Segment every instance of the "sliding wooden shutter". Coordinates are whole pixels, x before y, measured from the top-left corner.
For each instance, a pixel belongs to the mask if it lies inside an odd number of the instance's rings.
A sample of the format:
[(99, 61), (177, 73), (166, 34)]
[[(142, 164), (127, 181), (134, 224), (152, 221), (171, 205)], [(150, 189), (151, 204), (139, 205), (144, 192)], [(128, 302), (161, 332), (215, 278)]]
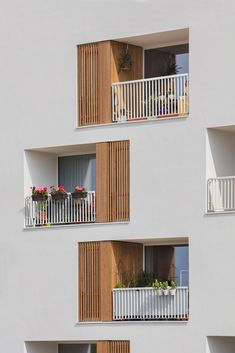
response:
[(130, 342), (128, 341), (124, 341), (101, 341), (97, 342), (97, 353), (130, 353)]
[(91, 242), (89, 243), (80, 243), (79, 246), (79, 311), (79, 321), (96, 321), (100, 320), (100, 242)]
[(98, 43), (93, 44), (87, 44), (78, 46), (78, 115), (79, 125), (99, 124), (98, 113)]
[(97, 222), (129, 221), (129, 207), (130, 209), (129, 200), (129, 163), (129, 141), (114, 141), (116, 142), (99, 143), (96, 147), (97, 175), (97, 195), (96, 199), (97, 203), (97, 213), (96, 218)]

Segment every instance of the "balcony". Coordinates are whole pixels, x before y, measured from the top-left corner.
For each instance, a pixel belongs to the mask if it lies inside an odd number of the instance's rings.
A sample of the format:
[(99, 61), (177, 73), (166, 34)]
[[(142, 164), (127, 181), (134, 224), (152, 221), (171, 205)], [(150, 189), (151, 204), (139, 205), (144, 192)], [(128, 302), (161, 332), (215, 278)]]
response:
[(235, 175), (230, 177), (222, 177), (212, 178), (208, 179), (207, 186), (207, 212), (218, 212), (235, 211)]
[[(187, 320), (189, 315), (189, 278), (188, 255), (188, 238), (175, 239), (171, 238), (171, 243), (163, 244), (164, 240), (150, 240), (147, 245), (143, 242), (115, 241), (85, 242), (79, 243), (78, 290), (78, 313), (79, 321), (89, 322), (94, 321), (141, 320), (145, 321), (152, 320)], [(91, 267), (86, 264), (93, 264)]]
[(181, 117), (187, 116), (189, 112), (188, 107), (188, 83), (189, 61), (189, 33), (188, 28), (176, 30), (135, 36), (78, 45), (77, 57), (78, 87), (78, 114), (77, 127), (122, 122), (147, 121), (151, 119)]
[(159, 295), (155, 289), (150, 287), (148, 288), (119, 288), (113, 289), (113, 320), (188, 320), (189, 310), (189, 292), (188, 287), (177, 287), (175, 294)]
[(68, 197), (62, 200), (52, 200), (51, 195), (48, 195), (48, 199), (44, 201), (33, 201), (32, 195), (25, 198), (25, 227), (49, 226), (60, 225), (76, 224), (83, 223), (91, 223), (95, 222), (96, 218), (96, 206), (95, 191), (89, 191), (86, 198), (77, 199), (73, 199), (71, 193), (68, 193)]
[(166, 76), (160, 77), (115, 83), (112, 84), (112, 116), (113, 122), (124, 122), (139, 121), (171, 117), (184, 116), (188, 116), (188, 74), (179, 74), (177, 75)]

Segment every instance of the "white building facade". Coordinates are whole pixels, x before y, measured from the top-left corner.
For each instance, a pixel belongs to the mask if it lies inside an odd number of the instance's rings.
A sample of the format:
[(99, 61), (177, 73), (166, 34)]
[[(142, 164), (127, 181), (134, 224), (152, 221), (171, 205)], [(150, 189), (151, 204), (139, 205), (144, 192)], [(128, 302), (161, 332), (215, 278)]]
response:
[[(44, 1), (20, 3), (15, 0), (1, 4), (0, 19), (1, 56), (0, 105), (2, 127), (0, 131), (2, 195), (0, 253), (0, 352), (9, 353), (130, 353), (154, 352), (169, 353), (231, 353), (235, 351), (234, 293), (235, 201), (235, 112), (233, 92), (235, 52), (233, 44), (235, 5), (232, 1), (147, 1)], [(32, 200), (31, 187), (47, 187), (65, 185), (69, 194), (65, 200)], [(159, 296), (151, 281), (157, 278), (170, 284), (173, 279), (177, 284), (176, 293)], [(77, 200), (72, 196), (73, 185), (85, 186), (89, 193)], [(126, 53), (131, 54), (131, 65), (127, 70), (119, 65)], [(151, 273), (152, 279), (145, 280), (143, 287), (141, 280)]]

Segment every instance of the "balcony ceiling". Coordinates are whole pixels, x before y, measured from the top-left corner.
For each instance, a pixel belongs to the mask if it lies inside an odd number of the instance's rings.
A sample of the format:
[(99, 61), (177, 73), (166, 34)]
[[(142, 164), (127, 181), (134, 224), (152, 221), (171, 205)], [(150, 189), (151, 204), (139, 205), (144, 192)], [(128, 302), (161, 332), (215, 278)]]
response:
[(72, 145), (60, 146), (46, 147), (29, 150), (31, 151), (35, 151), (53, 154), (56, 155), (65, 155), (84, 154), (89, 154), (96, 153), (96, 144), (82, 144), (78, 145)]
[(143, 47), (145, 49), (157, 48), (174, 45), (183, 44), (189, 43), (189, 32), (188, 28), (184, 28), (186, 29), (180, 29), (171, 31), (154, 33), (136, 36), (120, 38), (116, 39), (118, 41), (135, 45)]

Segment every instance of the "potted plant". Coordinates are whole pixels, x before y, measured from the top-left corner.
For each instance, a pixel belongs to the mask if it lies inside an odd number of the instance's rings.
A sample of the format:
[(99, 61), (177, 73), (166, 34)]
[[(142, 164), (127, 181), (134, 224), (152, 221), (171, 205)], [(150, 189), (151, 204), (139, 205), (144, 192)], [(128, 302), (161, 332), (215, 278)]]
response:
[(176, 282), (172, 281), (171, 280), (170, 293), (171, 295), (175, 295), (176, 294), (176, 290), (177, 286)]
[(50, 194), (52, 198), (53, 201), (57, 201), (66, 199), (68, 196), (68, 195), (65, 188), (63, 187), (65, 186), (60, 186), (57, 188), (53, 185), (51, 186), (50, 187), (51, 191)]
[(118, 282), (115, 287), (116, 288), (126, 288), (126, 287), (122, 282)]
[(168, 281), (164, 281), (162, 284), (162, 288), (163, 292), (164, 295), (168, 295), (169, 294), (169, 290)]
[(78, 199), (85, 198), (87, 197), (87, 193), (86, 188), (77, 186), (72, 186), (74, 187), (74, 191), (71, 194), (73, 199)]
[(118, 63), (119, 65), (119, 72), (122, 71), (130, 71), (131, 69), (131, 65), (132, 67), (133, 62), (131, 54), (130, 54), (127, 49), (127, 51), (126, 52), (120, 55)]
[(163, 292), (162, 289), (162, 282), (159, 282), (156, 278), (155, 280), (152, 284), (152, 287), (156, 290), (158, 295), (161, 296)]
[(36, 186), (32, 186), (34, 187), (31, 187), (32, 191), (32, 200), (35, 201), (46, 201), (48, 198), (48, 191), (47, 187), (40, 188), (42, 187), (36, 188)]

